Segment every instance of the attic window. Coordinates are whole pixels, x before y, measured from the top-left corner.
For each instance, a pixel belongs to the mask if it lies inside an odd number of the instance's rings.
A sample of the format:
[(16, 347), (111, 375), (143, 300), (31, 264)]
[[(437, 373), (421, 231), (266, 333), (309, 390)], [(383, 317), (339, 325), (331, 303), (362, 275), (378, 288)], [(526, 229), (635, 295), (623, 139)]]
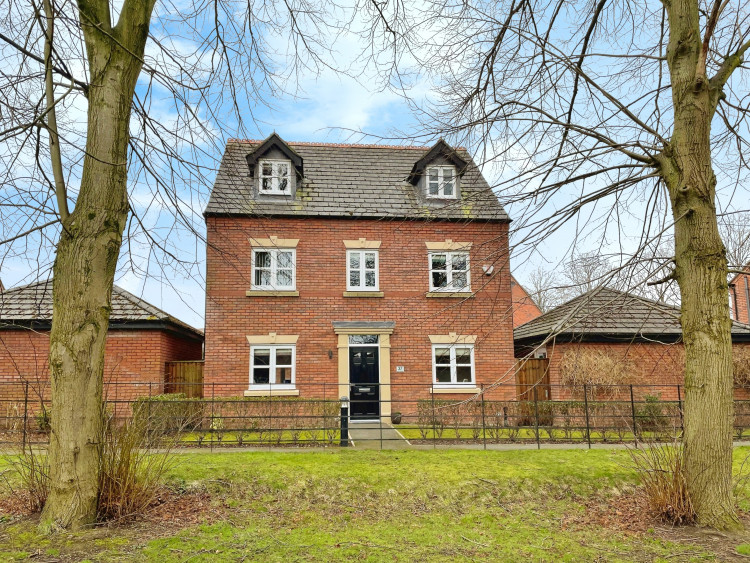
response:
[(426, 171), (426, 177), (427, 197), (432, 198), (454, 199), (456, 194), (455, 168), (451, 166), (429, 166)]
[(262, 159), (258, 161), (259, 179), (260, 183), (259, 187), (260, 193), (274, 195), (289, 195), (291, 191), (290, 173), (291, 165), (290, 161), (286, 160), (278, 160)]

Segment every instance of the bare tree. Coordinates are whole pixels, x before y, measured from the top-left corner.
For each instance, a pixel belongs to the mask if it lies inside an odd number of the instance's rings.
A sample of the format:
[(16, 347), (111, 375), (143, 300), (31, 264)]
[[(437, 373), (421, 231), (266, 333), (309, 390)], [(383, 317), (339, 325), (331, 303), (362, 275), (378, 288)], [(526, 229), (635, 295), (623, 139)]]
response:
[[(750, 47), (750, 6), (747, 2), (712, 0), (668, 0), (648, 2), (502, 0), (468, 3), (457, 0), (433, 0), (416, 13), (409, 37), (419, 38), (418, 68), (431, 77), (440, 92), (435, 100), (421, 105), (425, 135), (442, 135), (475, 148), (489, 166), (493, 162), (499, 179), (495, 188), (515, 218), (516, 253), (526, 252), (551, 234), (573, 246), (587, 236), (600, 236), (600, 246), (618, 246), (630, 262), (664, 233), (674, 235), (673, 261), (662, 281), (675, 280), (679, 286), (686, 362), (685, 370), (684, 439), (689, 491), (701, 523), (723, 529), (738, 526), (732, 487), (732, 428), (733, 418), (730, 322), (727, 295), (727, 255), (717, 224), (717, 210), (746, 205), (747, 197), (736, 197), (747, 177), (748, 94), (743, 89), (748, 70), (742, 59)], [(576, 230), (571, 238), (558, 236), (566, 222)]]
[[(331, 69), (331, 43), (356, 17), (385, 17), (366, 2), (360, 9), (303, 0), (276, 2), (240, 2), (236, 0), (156, 4), (154, 0), (126, 0), (121, 4), (107, 0), (42, 0), (29, 3), (0, 0), (0, 93), (2, 185), (0, 192), (0, 240), (2, 260), (21, 256), (45, 269), (53, 258), (53, 319), (49, 345), (53, 412), (50, 444), (51, 490), (41, 518), (45, 526), (78, 527), (91, 523), (96, 516), (99, 446), (103, 428), (102, 397), (103, 361), (114, 277), (125, 239), (126, 260), (132, 270), (170, 267), (191, 275), (197, 262), (177, 251), (179, 233), (201, 237), (200, 212), (215, 165), (212, 155), (221, 152), (224, 130), (243, 135), (254, 118), (252, 107), (268, 103), (291, 84), (299, 73)], [(363, 26), (368, 37), (374, 26)]]
[[(741, 212), (722, 216), (719, 225), (722, 237), (727, 249), (727, 258), (730, 269), (739, 270), (750, 264), (750, 212)], [(730, 278), (734, 275), (730, 273)]]
[(527, 290), (537, 306), (544, 313), (552, 309), (565, 301), (564, 287), (563, 289), (554, 270), (538, 266), (527, 277), (524, 286)]

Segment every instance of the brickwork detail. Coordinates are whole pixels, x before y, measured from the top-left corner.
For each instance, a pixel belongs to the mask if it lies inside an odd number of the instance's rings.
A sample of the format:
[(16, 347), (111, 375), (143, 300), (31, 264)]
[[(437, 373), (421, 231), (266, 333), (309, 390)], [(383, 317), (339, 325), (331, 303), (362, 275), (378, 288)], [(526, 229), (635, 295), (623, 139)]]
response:
[[(301, 396), (313, 385), (334, 387), (338, 382), (339, 349), (331, 321), (393, 321), (397, 324), (391, 338), (391, 376), (395, 402), (427, 397), (432, 378), (431, 335), (453, 333), (476, 336), (475, 361), (476, 383), (488, 385), (497, 381), (513, 382), (513, 335), (507, 223), (478, 221), (468, 222), (307, 218), (207, 217), (206, 350), (204, 377), (217, 395), (240, 396), (249, 386), (249, 348), (246, 335), (271, 333), (299, 335), (296, 352), (296, 376)], [(299, 240), (296, 256), (298, 297), (247, 297), (251, 279), (250, 237), (274, 237)], [(477, 294), (469, 298), (438, 299), (425, 297), (429, 289), (428, 255), (424, 242), (446, 240), (470, 241), (471, 288)], [(369, 299), (342, 296), (346, 288), (346, 240), (379, 240), (379, 277), (383, 298)], [(491, 276), (485, 276), (482, 266), (495, 266)], [(398, 383), (421, 384), (417, 387), (399, 388)]]
[[(199, 360), (202, 356), (202, 344), (159, 330), (113, 330), (109, 332), (105, 350), (104, 381), (113, 385), (108, 385), (109, 393), (116, 394), (118, 399), (130, 400), (140, 396), (162, 393), (163, 388), (160, 382), (164, 381), (165, 362), (179, 360)], [(36, 402), (49, 399), (49, 367), (48, 363), (49, 333), (20, 329), (0, 331), (0, 401), (18, 400), (23, 397), (23, 383), (29, 382), (30, 395)]]

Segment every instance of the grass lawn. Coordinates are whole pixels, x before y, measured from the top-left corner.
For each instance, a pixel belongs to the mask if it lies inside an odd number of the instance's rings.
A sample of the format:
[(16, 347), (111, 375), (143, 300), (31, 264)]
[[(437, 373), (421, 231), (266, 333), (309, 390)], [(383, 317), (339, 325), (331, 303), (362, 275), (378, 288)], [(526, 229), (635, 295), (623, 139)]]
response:
[[(168, 477), (173, 490), (183, 491), (142, 521), (81, 532), (42, 536), (36, 531), (34, 517), (0, 516), (0, 560), (71, 561), (359, 561), (680, 561), (731, 560), (750, 553), (750, 534), (718, 536), (693, 529), (672, 529), (647, 520), (642, 504), (634, 501), (635, 476), (628, 466), (628, 452), (596, 450), (514, 451), (334, 451), (182, 453)], [(747, 447), (736, 449), (737, 467), (750, 453)]]

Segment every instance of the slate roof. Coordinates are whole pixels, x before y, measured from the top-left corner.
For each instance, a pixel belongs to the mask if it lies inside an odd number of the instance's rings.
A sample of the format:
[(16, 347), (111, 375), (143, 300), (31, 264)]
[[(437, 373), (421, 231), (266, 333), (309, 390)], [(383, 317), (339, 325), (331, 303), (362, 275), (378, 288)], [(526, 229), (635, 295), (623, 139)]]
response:
[[(35, 323), (44, 325), (52, 322), (52, 281), (48, 280), (8, 289), (0, 293), (0, 328), (9, 328), (13, 326)], [(114, 285), (112, 297), (112, 310), (110, 316), (110, 325), (144, 324), (163, 324), (192, 333), (203, 338), (203, 332), (173, 317), (167, 313), (119, 287)]]
[[(516, 343), (544, 340), (547, 336), (588, 338), (602, 336), (627, 338), (648, 337), (656, 338), (663, 337), (679, 338), (682, 333), (680, 322), (680, 308), (605, 287), (600, 287), (573, 299), (514, 329), (514, 339)], [(733, 338), (750, 338), (750, 326), (734, 321), (732, 329)]]
[(289, 147), (303, 158), (304, 176), (294, 198), (253, 194), (254, 183), (246, 157), (262, 142), (256, 141), (229, 140), (226, 147), (206, 210), (205, 215), (305, 216), (326, 217), (389, 218), (509, 221), (508, 216), (470, 156), (464, 149), (457, 149), (457, 154), (468, 163), (464, 176), (460, 179), (461, 200), (425, 200), (407, 180), (416, 162), (429, 151), (431, 147), (411, 147), (376, 145), (350, 145), (311, 143), (287, 143)]

